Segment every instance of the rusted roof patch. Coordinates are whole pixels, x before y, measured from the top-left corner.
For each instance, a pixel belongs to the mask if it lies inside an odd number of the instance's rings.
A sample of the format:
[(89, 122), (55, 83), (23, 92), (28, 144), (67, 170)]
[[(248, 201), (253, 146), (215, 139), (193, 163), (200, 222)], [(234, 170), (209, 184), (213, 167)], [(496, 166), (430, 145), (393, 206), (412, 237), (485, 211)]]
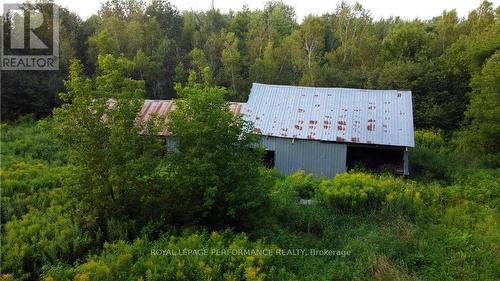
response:
[(269, 85), (254, 83), (252, 87), (248, 102), (243, 106), (243, 114), (245, 119), (254, 122), (255, 131), (268, 136), (277, 136), (302, 139), (312, 139), (326, 141), (347, 142), (412, 147), (414, 146), (413, 118), (411, 91), (351, 89), (343, 88), (322, 88)]
[[(175, 110), (175, 105), (173, 100), (145, 100), (144, 104), (139, 115), (139, 119), (142, 123), (150, 119), (151, 114), (156, 114), (165, 118), (164, 120), (168, 122), (168, 113)], [(236, 115), (241, 113), (242, 109), (244, 103), (230, 102), (230, 110)], [(159, 134), (162, 136), (167, 136), (169, 130), (165, 129)]]

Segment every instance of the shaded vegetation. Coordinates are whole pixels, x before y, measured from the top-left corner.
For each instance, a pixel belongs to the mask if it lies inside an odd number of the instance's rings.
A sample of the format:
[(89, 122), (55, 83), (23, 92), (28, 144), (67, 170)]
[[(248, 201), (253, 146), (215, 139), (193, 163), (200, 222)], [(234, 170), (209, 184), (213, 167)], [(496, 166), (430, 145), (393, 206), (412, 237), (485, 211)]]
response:
[[(340, 4), (334, 13), (307, 17), (300, 25), (294, 20), (294, 9), (280, 2), (268, 2), (262, 10), (222, 14), (217, 11), (180, 13), (167, 2), (109, 1), (97, 15), (83, 21), (63, 10), (63, 65), (61, 72), (52, 74), (61, 86), (32, 73), (12, 72), (2, 78), (2, 119), (14, 119), (23, 113), (35, 113), (10, 122), (1, 122), (1, 280), (388, 280), (499, 280), (500, 202), (498, 80), (498, 9), (486, 1), (464, 19), (458, 19), (455, 11), (448, 11), (430, 21), (392, 19), (373, 21), (361, 5)], [(320, 178), (299, 171), (287, 177), (262, 167), (262, 153), (248, 123), (230, 112), (227, 100), (245, 100), (250, 81), (305, 85), (412, 89), (414, 97), (416, 147), (410, 150), (411, 178), (353, 170), (330, 179)], [(136, 119), (145, 98), (175, 98), (176, 107), (166, 124), (160, 116), (152, 116), (144, 123)], [(167, 128), (176, 144), (162, 156), (162, 141), (156, 134)], [(214, 254), (221, 249), (249, 251), (244, 254)], [(305, 254), (285, 255), (279, 250), (303, 249)], [(186, 250), (208, 250), (207, 254), (194, 253), (178, 254)], [(46, 115), (57, 104), (52, 116), (36, 121), (38, 117)], [(47, 100), (36, 100), (37, 95), (48, 93)], [(263, 250), (272, 251), (272, 255), (258, 254)]]
[[(168, 224), (168, 220), (120, 219), (106, 218), (104, 225), (98, 224), (89, 214), (81, 212), (80, 203), (71, 197), (70, 174), (74, 168), (63, 159), (55, 160), (51, 157), (33, 158), (31, 152), (55, 149), (56, 145), (42, 128), (49, 127), (53, 120), (35, 122), (28, 119), (12, 125), (2, 124), (2, 159), (11, 159), (2, 163), (2, 217), (4, 222), (2, 236), (2, 272), (20, 279), (71, 280), (106, 280), (115, 279), (176, 280), (223, 279), (238, 280), (322, 280), (341, 279), (400, 280), (496, 280), (498, 276), (498, 264), (500, 189), (497, 169), (467, 167), (445, 171), (445, 179), (424, 173), (421, 179), (405, 180), (387, 175), (372, 175), (356, 171), (338, 175), (333, 179), (318, 179), (301, 172), (285, 177), (277, 175), (273, 170), (262, 171), (261, 177), (272, 185), (266, 196), (270, 205), (264, 215), (258, 215), (258, 222), (248, 227), (245, 234), (219, 228), (210, 232), (198, 226), (184, 227)], [(150, 250), (221, 249), (331, 249), (349, 251), (342, 256), (323, 256), (299, 255), (295, 256), (250, 254), (244, 255), (153, 255)], [(434, 140), (439, 135), (434, 132), (420, 132), (441, 146), (450, 147), (449, 143)], [(300, 198), (312, 198), (312, 205), (299, 204)], [(433, 162), (419, 165), (424, 172), (433, 166)], [(453, 152), (442, 150), (444, 157), (454, 158)], [(167, 216), (168, 209), (159, 209)], [(45, 138), (45, 142), (31, 142)]]

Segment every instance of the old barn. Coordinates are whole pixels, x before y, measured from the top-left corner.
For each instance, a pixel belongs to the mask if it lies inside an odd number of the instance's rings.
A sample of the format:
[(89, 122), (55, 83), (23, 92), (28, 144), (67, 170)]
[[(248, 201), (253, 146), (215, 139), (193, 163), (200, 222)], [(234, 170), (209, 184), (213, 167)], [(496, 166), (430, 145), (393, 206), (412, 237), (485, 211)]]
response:
[(254, 123), (255, 132), (262, 135), (261, 143), (266, 149), (266, 159), (269, 165), (275, 167), (281, 172), (286, 174), (299, 170), (303, 170), (328, 177), (332, 177), (337, 173), (345, 172), (347, 168), (357, 166), (368, 169), (387, 170), (406, 175), (409, 173), (408, 164), (408, 148), (414, 146), (414, 139), (411, 91), (350, 89), (342, 88), (321, 88), (269, 85), (253, 83), (248, 101), (243, 107), (244, 118)]
[[(270, 85), (254, 83), (247, 103), (230, 103), (231, 111), (235, 114), (242, 114), (245, 119), (254, 123), (254, 133), (261, 135), (261, 144), (266, 150), (265, 162), (267, 166), (274, 167), (284, 175), (300, 170), (313, 173), (319, 176), (333, 177), (335, 174), (345, 172), (347, 168), (356, 167), (375, 170), (386, 170), (405, 175), (409, 174), (408, 155), (408, 148), (414, 146), (414, 140), (411, 92), (394, 90), (372, 90), (337, 88), (322, 88)], [(141, 117), (145, 119), (152, 113), (163, 115), (176, 108), (172, 100), (147, 100), (142, 108)], [(162, 133), (166, 138), (167, 145), (171, 150), (176, 144), (168, 136), (168, 131)]]

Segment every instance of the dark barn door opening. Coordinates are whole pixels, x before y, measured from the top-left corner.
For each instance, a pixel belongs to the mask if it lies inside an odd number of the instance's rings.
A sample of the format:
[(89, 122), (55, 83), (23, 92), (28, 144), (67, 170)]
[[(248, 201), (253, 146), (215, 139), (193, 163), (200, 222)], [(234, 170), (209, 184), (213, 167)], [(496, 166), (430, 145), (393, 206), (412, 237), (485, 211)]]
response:
[(347, 146), (347, 154), (346, 165), (348, 169), (355, 169), (375, 171), (380, 172), (385, 171), (397, 174), (403, 174), (403, 159), (404, 151), (400, 149), (395, 149), (375, 147), (353, 146)]
[(264, 155), (264, 159), (263, 159), (265, 167), (268, 168), (274, 168), (275, 164), (275, 151), (267, 150), (266, 150)]

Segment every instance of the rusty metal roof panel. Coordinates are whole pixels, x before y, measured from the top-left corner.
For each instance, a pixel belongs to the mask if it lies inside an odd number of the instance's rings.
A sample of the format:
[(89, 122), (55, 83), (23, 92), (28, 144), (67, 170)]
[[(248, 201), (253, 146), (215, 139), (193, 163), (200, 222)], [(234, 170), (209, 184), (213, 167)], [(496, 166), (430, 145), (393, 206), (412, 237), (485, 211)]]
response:
[(270, 136), (327, 141), (414, 147), (413, 115), (411, 91), (387, 90), (374, 90), (339, 88), (323, 88), (269, 85), (254, 83), (248, 100), (243, 109), (243, 114), (247, 120), (254, 122), (255, 132)]
[[(168, 119), (168, 113), (172, 111), (176, 108), (175, 104), (173, 100), (145, 100), (142, 108), (139, 114), (139, 120), (143, 122), (149, 120), (151, 114), (157, 114), (164, 117), (166, 122)], [(235, 115), (239, 114), (242, 110), (244, 103), (232, 102), (229, 105), (230, 109)], [(166, 128), (159, 134), (162, 136), (167, 136), (168, 132)]]

